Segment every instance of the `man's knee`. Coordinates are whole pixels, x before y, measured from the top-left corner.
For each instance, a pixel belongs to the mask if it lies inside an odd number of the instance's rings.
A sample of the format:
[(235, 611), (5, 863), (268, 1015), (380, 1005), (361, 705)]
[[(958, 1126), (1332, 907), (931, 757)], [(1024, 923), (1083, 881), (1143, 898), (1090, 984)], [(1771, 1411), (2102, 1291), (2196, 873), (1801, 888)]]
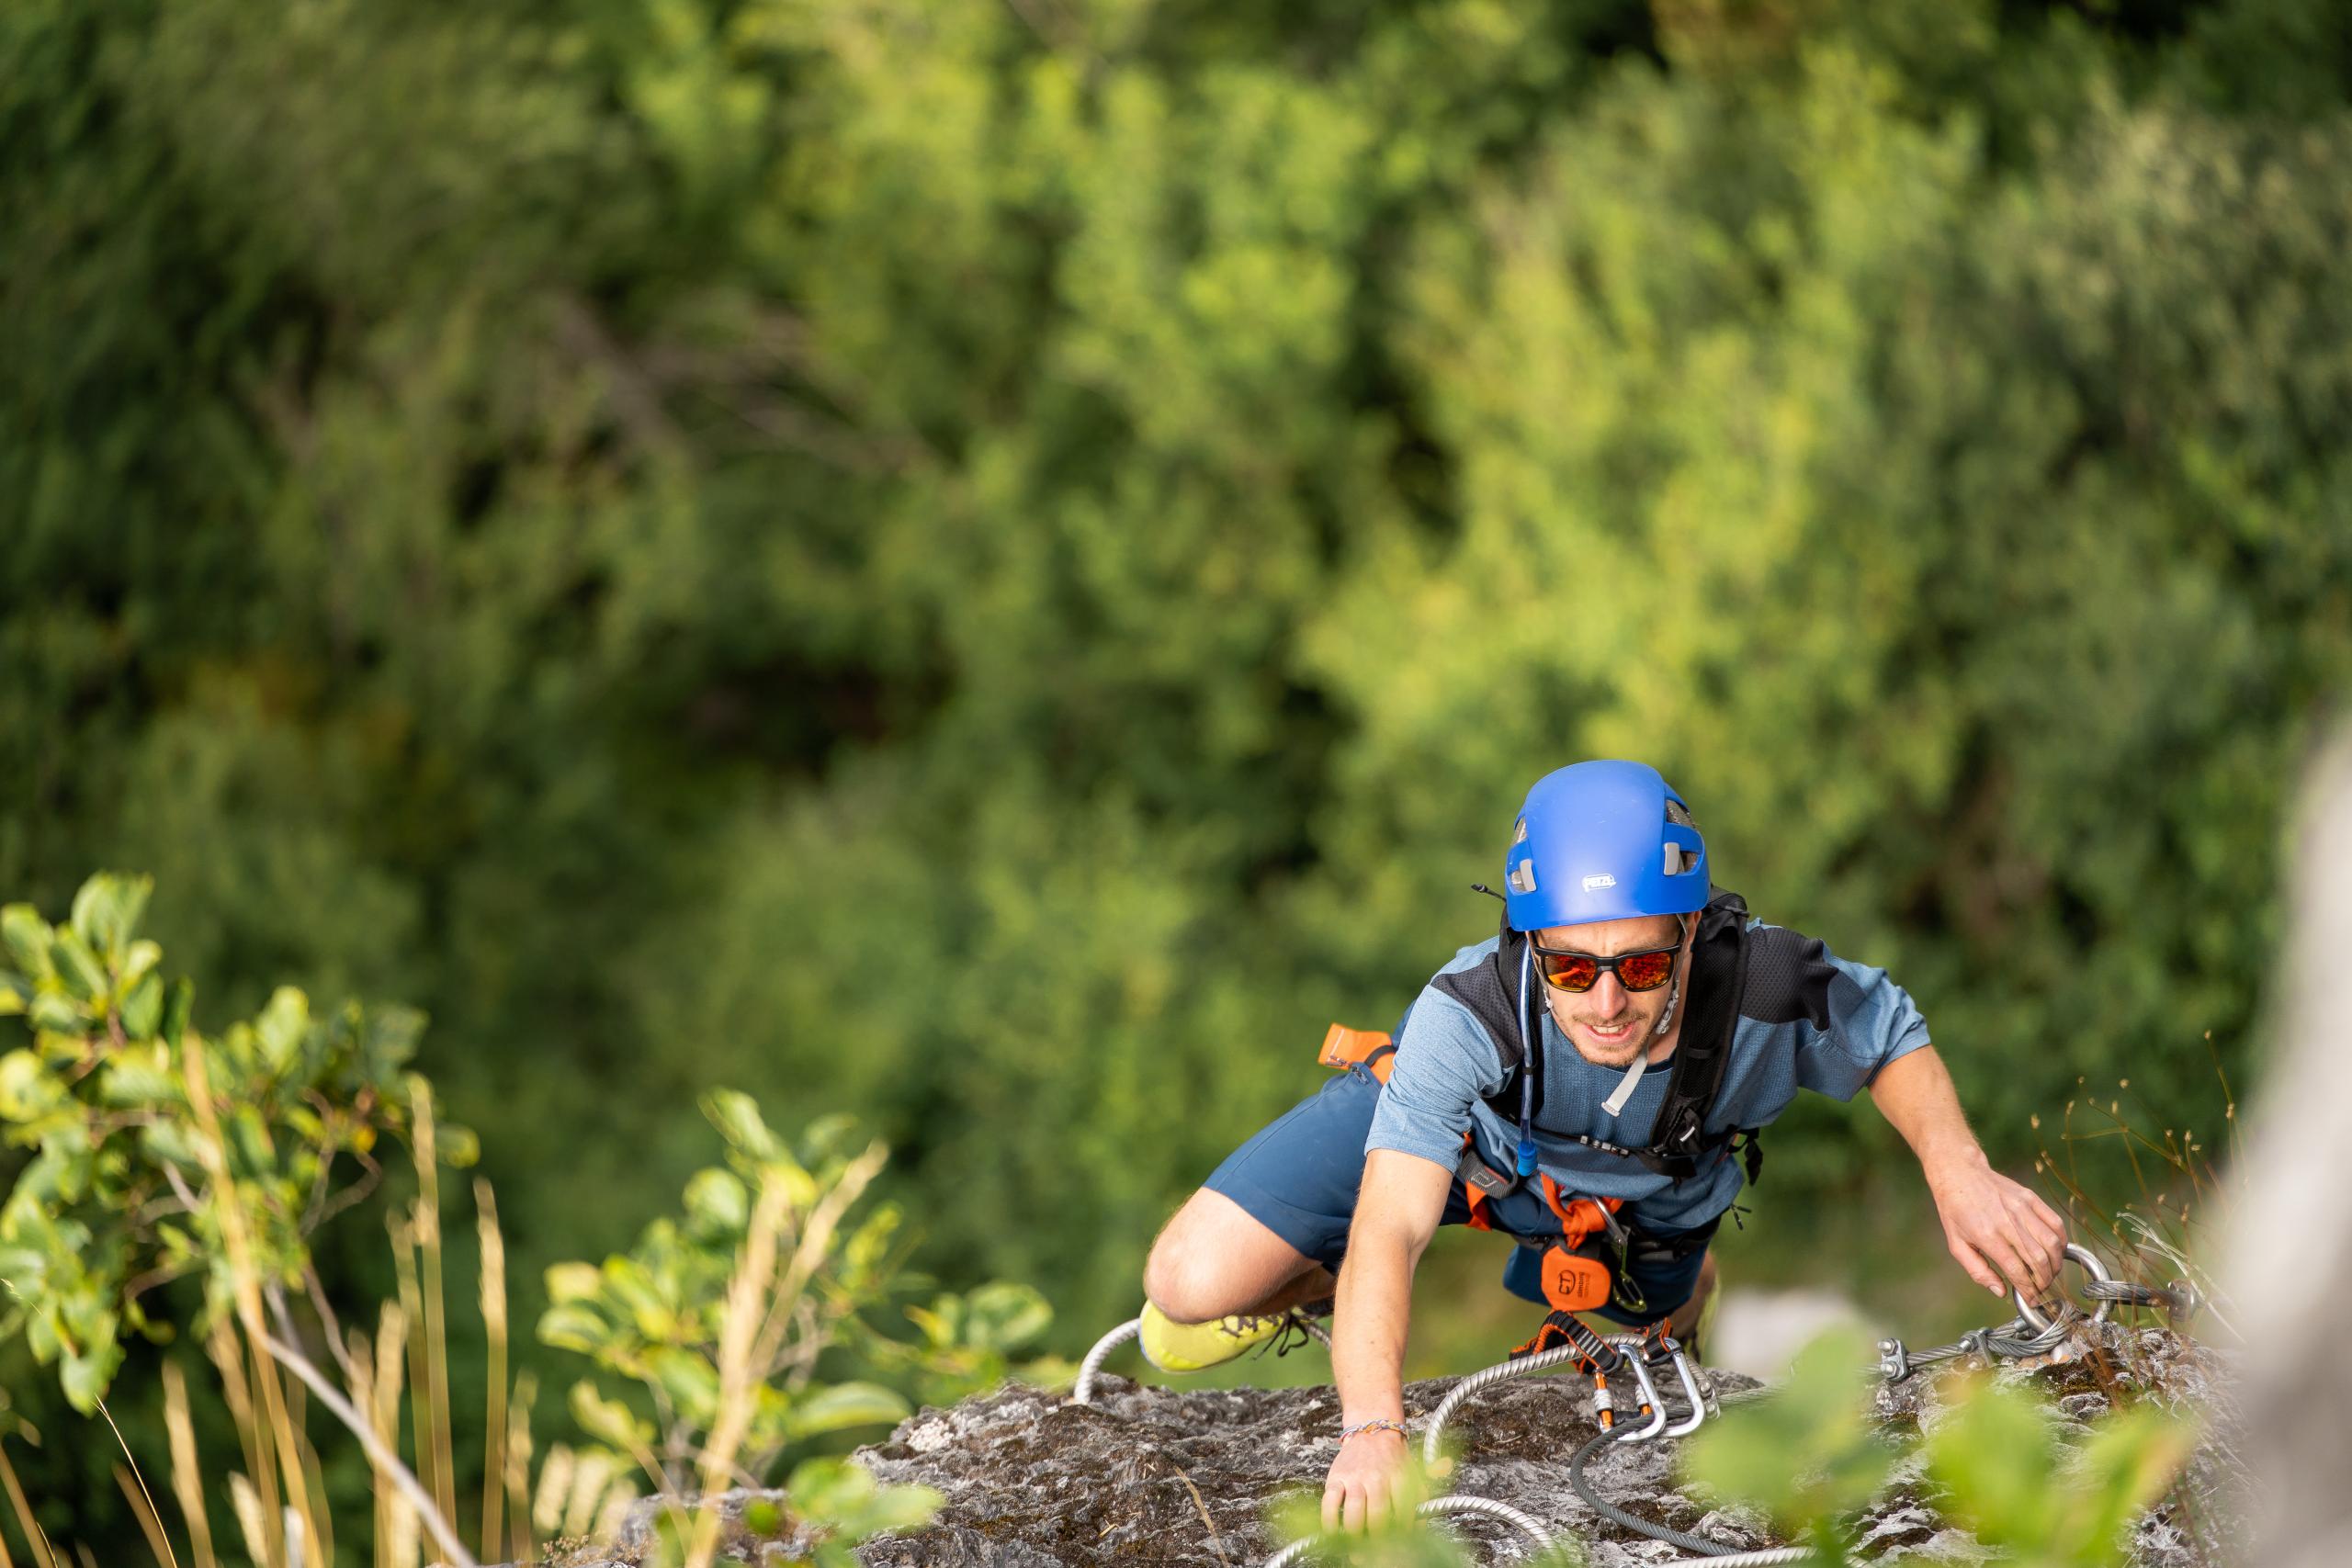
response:
[(1143, 1281), (1146, 1295), (1161, 1313), (1177, 1323), (1198, 1323), (1249, 1310), (1314, 1264), (1225, 1195), (1204, 1188), (1164, 1227), (1147, 1258)]

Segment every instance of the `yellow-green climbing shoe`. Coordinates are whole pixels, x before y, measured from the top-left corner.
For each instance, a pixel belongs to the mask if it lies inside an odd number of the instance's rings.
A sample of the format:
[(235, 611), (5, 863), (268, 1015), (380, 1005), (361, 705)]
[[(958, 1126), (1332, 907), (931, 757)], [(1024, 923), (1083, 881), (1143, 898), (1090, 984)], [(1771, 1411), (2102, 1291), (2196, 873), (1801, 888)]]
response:
[(1142, 1311), (1138, 1345), (1145, 1358), (1160, 1371), (1173, 1373), (1194, 1372), (1229, 1360), (1272, 1339), (1295, 1324), (1295, 1314), (1288, 1312), (1260, 1315), (1232, 1315), (1197, 1325), (1179, 1324), (1168, 1318), (1153, 1304), (1147, 1303)]

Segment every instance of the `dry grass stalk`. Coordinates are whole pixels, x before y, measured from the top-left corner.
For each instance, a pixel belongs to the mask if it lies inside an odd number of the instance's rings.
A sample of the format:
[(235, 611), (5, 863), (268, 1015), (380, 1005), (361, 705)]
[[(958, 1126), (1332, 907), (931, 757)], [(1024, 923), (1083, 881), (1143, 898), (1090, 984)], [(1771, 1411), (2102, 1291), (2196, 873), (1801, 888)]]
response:
[(530, 1527), (529, 1495), (529, 1467), (533, 1450), (530, 1418), (537, 1393), (536, 1377), (526, 1371), (517, 1378), (513, 1400), (509, 1406), (503, 1472), (511, 1522), (511, 1561), (523, 1563), (536, 1556), (536, 1545)]
[(247, 1475), (267, 1472), (266, 1455), (254, 1411), (251, 1382), (242, 1347), (232, 1325), (224, 1317), (215, 1322), (206, 1340), (206, 1353), (215, 1369), (243, 1452)]
[[(414, 1226), (423, 1265), (422, 1294), (424, 1325), (425, 1376), (420, 1385), (425, 1393), (434, 1461), (431, 1492), (443, 1518), (453, 1522), (458, 1517), (449, 1388), (447, 1379), (447, 1351), (435, 1128), (430, 1087), (422, 1077), (410, 1078), (413, 1111), (413, 1155), (419, 1183)], [(420, 1433), (419, 1450), (422, 1455), (424, 1438)]]
[(547, 1461), (542, 1467), (532, 1514), (534, 1527), (542, 1537), (562, 1534), (564, 1505), (569, 1497), (576, 1461), (574, 1454), (568, 1445), (558, 1443), (550, 1449)]
[(13, 1465), (7, 1459), (4, 1447), (0, 1447), (0, 1485), (4, 1483), (11, 1505), (38, 1568), (58, 1568), (56, 1554), (34, 1516)]
[(411, 1396), (408, 1402), (411, 1438), (418, 1478), (428, 1493), (437, 1496), (436, 1453), (431, 1440), (430, 1416), (424, 1395), (430, 1386), (422, 1294), (415, 1249), (417, 1217), (413, 1205), (404, 1214), (387, 1217), (393, 1245), (398, 1302), (405, 1326), (404, 1344)]
[(478, 1179), (474, 1183), (481, 1256), (480, 1304), (488, 1337), (488, 1404), (484, 1432), (486, 1447), (480, 1531), (483, 1557), (498, 1557), (503, 1526), (502, 1509), (506, 1483), (503, 1447), (507, 1437), (507, 1310), (503, 1235), (499, 1228), (494, 1196), (488, 1181)]
[(176, 1360), (166, 1359), (162, 1365), (165, 1421), (171, 1453), (173, 1488), (190, 1535), (196, 1568), (218, 1568), (198, 1465), (184, 1375)]
[[(748, 1427), (758, 1380), (752, 1359), (762, 1322), (762, 1301), (774, 1280), (777, 1244), (790, 1200), (782, 1181), (772, 1177), (763, 1179), (738, 1267), (730, 1281), (719, 1341), (719, 1408), (703, 1454), (701, 1490), (706, 1498), (727, 1489), (736, 1454)], [(695, 1520), (685, 1557), (687, 1568), (710, 1568), (719, 1541), (721, 1521), (717, 1507), (706, 1506)]]
[(113, 1476), (124, 1495), (147, 1542), (151, 1553), (158, 1563), (167, 1563), (176, 1568), (176, 1559), (141, 1483), (135, 1480), (132, 1472), (121, 1464), (112, 1466)]
[(270, 1540), (269, 1518), (253, 1483), (242, 1472), (234, 1472), (229, 1477), (233, 1514), (240, 1527), (249, 1554), (256, 1564), (266, 1564), (279, 1560), (273, 1554), (274, 1542)]
[[(198, 1156), (215, 1194), (225, 1252), (228, 1256), (238, 1315), (246, 1336), (257, 1348), (267, 1340), (258, 1269), (225, 1158), (222, 1134), (210, 1092), (202, 1041), (191, 1029), (186, 1038), (182, 1070), (202, 1135), (197, 1141)], [(269, 1434), (275, 1438), (277, 1457), (289, 1490), (294, 1494), (307, 1540), (317, 1537), (297, 1446), (275, 1368), (258, 1355), (253, 1365)], [(271, 1472), (266, 1464), (257, 1472), (266, 1483)], [(283, 1550), (282, 1540), (271, 1539), (269, 1545)]]
[(131, 1500), (134, 1514), (158, 1562), (167, 1564), (169, 1568), (178, 1568), (175, 1556), (163, 1532), (153, 1503), (137, 1462), (105, 1402), (100, 1399), (98, 1408), (114, 1436), (130, 1468), (127, 1473), (122, 1466), (114, 1467), (115, 1477), (127, 1496), (130, 1495), (135, 1482), (136, 1495)]

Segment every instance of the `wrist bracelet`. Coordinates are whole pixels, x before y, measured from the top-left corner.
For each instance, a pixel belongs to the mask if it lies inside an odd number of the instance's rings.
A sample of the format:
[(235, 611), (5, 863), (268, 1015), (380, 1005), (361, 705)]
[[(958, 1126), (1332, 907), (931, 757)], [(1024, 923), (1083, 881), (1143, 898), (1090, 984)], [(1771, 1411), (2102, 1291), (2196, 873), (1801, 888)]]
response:
[(1402, 1437), (1408, 1436), (1407, 1428), (1401, 1421), (1385, 1418), (1379, 1418), (1343, 1427), (1340, 1439), (1343, 1443), (1349, 1438), (1362, 1433), (1384, 1430), (1392, 1431)]

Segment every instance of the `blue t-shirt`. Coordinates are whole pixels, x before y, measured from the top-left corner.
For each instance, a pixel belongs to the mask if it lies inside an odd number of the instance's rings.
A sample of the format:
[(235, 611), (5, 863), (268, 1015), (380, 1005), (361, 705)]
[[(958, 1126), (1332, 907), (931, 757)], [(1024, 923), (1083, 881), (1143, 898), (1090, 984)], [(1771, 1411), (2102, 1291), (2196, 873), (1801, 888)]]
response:
[[(1777, 1118), (1802, 1087), (1848, 1100), (1888, 1063), (1929, 1043), (1925, 1021), (1909, 995), (1879, 969), (1838, 958), (1815, 941), (1795, 938), (1802, 944), (1803, 988), (1811, 1000), (1788, 1022), (1739, 1015), (1721, 1089), (1705, 1123), (1708, 1134), (1760, 1126)], [(1702, 1225), (1730, 1207), (1741, 1186), (1741, 1164), (1726, 1153), (1709, 1161), (1690, 1179), (1677, 1183), (1631, 1159), (1544, 1135), (1544, 1127), (1571, 1131), (1635, 1149), (1647, 1145), (1676, 1057), (1651, 1064), (1615, 1118), (1602, 1108), (1624, 1072), (1587, 1063), (1542, 1008), (1543, 1101), (1535, 1109), (1538, 1165), (1567, 1192), (1627, 1200), (1626, 1215), (1642, 1229), (1672, 1232)], [(1481, 1158), (1499, 1172), (1515, 1169), (1518, 1128), (1484, 1102), (1508, 1080), (1497, 1043), (1462, 1001), (1430, 985), (1410, 1009), (1387, 1083), (1374, 1115), (1365, 1148), (1406, 1152), (1453, 1169), (1461, 1156), (1464, 1130), (1471, 1131)], [(1490, 961), (1498, 937), (1459, 951), (1441, 976)], [(1750, 920), (1751, 942), (1770, 930), (1784, 941), (1795, 935)]]

